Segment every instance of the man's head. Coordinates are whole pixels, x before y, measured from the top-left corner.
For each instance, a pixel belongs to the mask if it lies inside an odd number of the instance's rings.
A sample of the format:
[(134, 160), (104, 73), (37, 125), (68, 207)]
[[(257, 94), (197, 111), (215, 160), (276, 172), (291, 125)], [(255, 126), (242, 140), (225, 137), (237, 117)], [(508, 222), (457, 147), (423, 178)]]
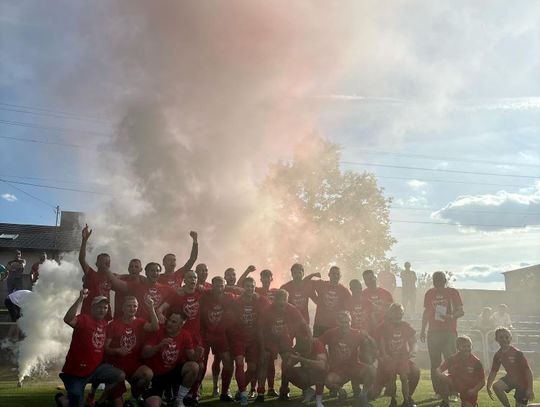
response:
[(277, 308), (282, 310), (286, 308), (288, 300), (288, 293), (286, 290), (280, 289), (275, 292), (275, 293), (273, 301), (273, 305)]
[(443, 288), (446, 286), (447, 280), (445, 273), (441, 271), (435, 271), (432, 276), (433, 286), (436, 288)]
[(102, 253), (97, 256), (96, 263), (96, 265), (99, 271), (105, 271), (109, 269), (110, 267), (111, 260), (109, 254), (105, 253)]
[(104, 296), (97, 296), (92, 299), (91, 312), (93, 318), (97, 320), (103, 320), (106, 316), (108, 311), (109, 305), (109, 300)]
[(224, 277), (227, 284), (232, 286), (236, 284), (236, 273), (234, 268), (227, 268), (224, 273)]
[(256, 285), (255, 280), (251, 277), (246, 277), (243, 282), (244, 295), (248, 297), (250, 297), (254, 294)]
[(303, 265), (299, 263), (296, 263), (292, 265), (291, 270), (291, 275), (293, 280), (297, 282), (302, 281), (304, 277), (304, 269)]
[(190, 270), (184, 274), (184, 285), (190, 290), (194, 290), (197, 284), (198, 280), (197, 274), (194, 271)]
[(42, 252), (40, 256), (40, 263), (42, 263), (46, 261), (47, 259), (47, 254), (46, 252)]
[(408, 262), (405, 262), (404, 265), (405, 270), (408, 270), (406, 271), (410, 270), (411, 266), (412, 265)]
[(131, 259), (128, 266), (128, 273), (131, 275), (138, 275), (141, 273), (142, 269), (142, 264), (140, 259)]
[(471, 339), (467, 336), (463, 335), (464, 336), (459, 336), (456, 340), (456, 348), (460, 355), (465, 356), (467, 356), (471, 354), (472, 348), (472, 343)]
[(14, 255), (15, 253), (15, 259), (17, 260), (21, 260), (22, 258), (22, 252), (19, 250), (15, 250)]
[(122, 311), (124, 316), (131, 317), (129, 318), (135, 317), (136, 314), (138, 309), (138, 301), (136, 297), (131, 295), (129, 296), (124, 297), (124, 302), (122, 306)]
[(268, 269), (265, 269), (260, 272), (260, 280), (263, 287), (268, 288), (269, 288), (271, 283), (273, 280), (273, 276), (272, 271)]
[(155, 262), (149, 262), (145, 267), (145, 273), (147, 278), (150, 283), (154, 283), (157, 282), (159, 275), (161, 271), (161, 266), (159, 263)]
[(378, 288), (377, 287), (377, 279), (373, 271), (374, 270), (369, 270), (365, 270), (362, 274), (364, 282), (367, 288), (372, 289)]
[(390, 322), (397, 323), (401, 321), (403, 317), (404, 313), (404, 309), (402, 305), (397, 303), (392, 303), (388, 309), (386, 314), (388, 319)]
[(347, 311), (339, 311), (337, 315), (337, 317), (338, 327), (342, 330), (349, 330), (351, 327), (351, 321), (352, 321), (350, 313)]
[(339, 282), (341, 278), (341, 272), (339, 267), (337, 266), (332, 266), (329, 270), (328, 274), (330, 282), (337, 285)]
[(512, 339), (511, 331), (506, 328), (501, 327), (501, 328), (496, 329), (495, 334), (495, 338), (496, 342), (498, 342), (501, 348), (504, 348), (509, 347)]
[(179, 333), (187, 318), (187, 317), (183, 310), (178, 309), (171, 310), (165, 323), (165, 328), (167, 335), (174, 337)]
[(176, 267), (176, 255), (171, 253), (167, 253), (163, 258), (162, 261), (165, 271), (169, 273), (175, 271)]
[(361, 282), (357, 279), (350, 280), (349, 287), (353, 297), (358, 297), (361, 295), (363, 287), (362, 286)]
[(225, 281), (221, 276), (216, 276), (211, 279), (212, 284), (212, 292), (214, 296), (218, 297), (222, 295), (224, 291)]
[(207, 264), (201, 263), (196, 266), (195, 271), (195, 272), (197, 276), (198, 284), (203, 284), (206, 282), (208, 275), (208, 269), (206, 265)]

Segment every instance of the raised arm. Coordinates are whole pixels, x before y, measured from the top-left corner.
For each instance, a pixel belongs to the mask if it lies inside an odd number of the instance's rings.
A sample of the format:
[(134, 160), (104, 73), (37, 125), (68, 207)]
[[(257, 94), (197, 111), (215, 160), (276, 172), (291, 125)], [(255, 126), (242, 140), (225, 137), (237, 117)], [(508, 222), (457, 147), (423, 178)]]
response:
[(312, 273), (304, 277), (303, 281), (311, 280), (313, 278), (321, 278), (321, 273), (319, 272), (315, 272), (317, 273)]
[(85, 226), (82, 230), (82, 237), (80, 249), (79, 254), (79, 262), (81, 266), (84, 273), (85, 274), (89, 273), (90, 267), (86, 260), (86, 250), (87, 242), (92, 233), (92, 229), (89, 229), (88, 225), (86, 223)]
[(150, 322), (146, 322), (143, 328), (145, 332), (154, 332), (158, 330), (159, 328), (159, 322), (154, 306), (154, 302), (152, 298), (148, 296), (146, 296), (144, 300), (144, 304), (146, 307), (150, 316)]
[(187, 261), (179, 270), (182, 274), (183, 273), (191, 269), (195, 263), (197, 259), (198, 255), (198, 236), (197, 232), (193, 231), (190, 231), (190, 236), (193, 240), (192, 247), (189, 259)]
[(127, 292), (128, 290), (128, 282), (124, 281), (119, 278), (108, 269), (105, 272), (111, 284), (111, 286), (114, 291)]
[(256, 270), (256, 267), (252, 265), (250, 265), (243, 273), (239, 278), (237, 282), (237, 286), (242, 287), (244, 281), (248, 275)]
[(64, 317), (64, 322), (73, 328), (75, 328), (77, 321), (76, 316), (77, 310), (79, 306), (88, 295), (88, 290), (83, 288), (80, 292), (78, 297), (71, 307), (69, 308)]

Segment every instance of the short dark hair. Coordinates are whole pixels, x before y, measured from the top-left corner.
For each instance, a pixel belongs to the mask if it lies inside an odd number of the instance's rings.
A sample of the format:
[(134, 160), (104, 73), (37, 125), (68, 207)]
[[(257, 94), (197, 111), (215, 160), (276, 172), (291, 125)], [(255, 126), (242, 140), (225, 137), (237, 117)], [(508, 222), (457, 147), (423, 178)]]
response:
[(183, 309), (179, 308), (171, 308), (167, 314), (167, 319), (171, 317), (173, 314), (177, 314), (180, 315), (183, 321), (186, 321), (188, 318), (186, 314)]
[(159, 263), (155, 262), (150, 262), (146, 264), (145, 269), (144, 267), (145, 272), (147, 272), (149, 268), (155, 265), (156, 266), (157, 266), (159, 272), (161, 272), (162, 268), (162, 267)]

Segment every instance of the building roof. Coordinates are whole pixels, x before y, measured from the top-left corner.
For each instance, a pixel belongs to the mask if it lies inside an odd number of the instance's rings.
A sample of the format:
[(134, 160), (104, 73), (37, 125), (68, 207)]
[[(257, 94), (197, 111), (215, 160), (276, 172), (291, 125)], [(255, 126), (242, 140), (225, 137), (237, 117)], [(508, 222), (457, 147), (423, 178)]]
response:
[(79, 223), (79, 219), (82, 213), (76, 212), (62, 211), (61, 216), (60, 226), (50, 226), (0, 223), (0, 248), (5, 248), (25, 250), (48, 250), (64, 252), (78, 250), (81, 240)]
[(502, 273), (503, 274), (512, 273), (535, 272), (540, 272), (540, 264), (536, 264), (538, 265), (534, 265), (521, 268), (507, 271)]

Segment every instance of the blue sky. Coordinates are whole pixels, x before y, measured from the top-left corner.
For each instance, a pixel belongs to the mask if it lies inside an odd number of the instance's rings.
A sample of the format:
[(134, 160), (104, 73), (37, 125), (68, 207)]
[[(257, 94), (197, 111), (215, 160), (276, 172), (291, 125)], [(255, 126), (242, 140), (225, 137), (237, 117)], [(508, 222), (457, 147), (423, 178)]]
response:
[[(467, 2), (425, 2), (376, 4), (371, 2), (345, 2), (320, 26), (313, 22), (324, 10), (300, 7), (290, 11), (294, 18), (303, 19), (298, 49), (320, 49), (309, 40), (325, 42), (325, 33), (336, 34), (336, 70), (325, 77), (322, 63), (310, 72), (301, 92), (302, 110), (313, 105), (312, 128), (343, 146), (343, 170), (374, 171), (386, 196), (392, 197), (392, 231), (398, 242), (391, 253), (399, 263), (409, 260), (417, 271), (452, 270), (458, 277), (457, 286), (502, 288), (501, 271), (540, 262), (540, 75), (539, 3), (523, 1), (508, 8), (506, 2), (492, 2), (489, 7)], [(141, 59), (137, 49), (125, 53), (119, 46), (129, 44), (130, 33), (115, 38), (115, 23), (119, 31), (151, 13), (156, 20), (162, 15), (139, 4), (112, 10), (102, 3), (74, 2), (26, 2), (22, 5), (1, 1), (0, 39), (0, 179), (13, 183), (0, 182), (0, 222), (54, 224), (54, 206), (60, 205), (61, 209), (91, 212), (103, 207), (112, 194), (111, 180), (116, 174), (103, 166), (103, 142), (109, 140), (121, 115), (123, 100), (159, 85), (160, 74), (167, 79), (168, 72), (158, 72), (154, 83), (147, 78), (153, 65), (133, 64)], [(236, 69), (264, 83), (265, 71), (250, 71), (242, 64), (230, 64), (223, 78), (201, 92), (202, 105), (214, 89), (229, 89), (226, 76)], [(273, 69), (286, 71), (286, 62), (269, 59)], [(173, 59), (163, 60), (164, 66), (191, 68)], [(270, 73), (269, 83), (284, 87), (288, 83)], [(80, 190), (76, 192), (32, 186), (24, 183)], [(200, 21), (209, 10), (194, 9)], [(155, 29), (157, 40), (171, 33)], [(205, 46), (214, 38), (201, 31)], [(316, 65), (322, 58), (306, 53)], [(249, 6), (253, 19), (258, 11)], [(185, 77), (191, 79), (197, 76), (190, 71)], [(278, 17), (284, 12), (271, 9)], [(302, 79), (303, 72), (293, 73)]]

